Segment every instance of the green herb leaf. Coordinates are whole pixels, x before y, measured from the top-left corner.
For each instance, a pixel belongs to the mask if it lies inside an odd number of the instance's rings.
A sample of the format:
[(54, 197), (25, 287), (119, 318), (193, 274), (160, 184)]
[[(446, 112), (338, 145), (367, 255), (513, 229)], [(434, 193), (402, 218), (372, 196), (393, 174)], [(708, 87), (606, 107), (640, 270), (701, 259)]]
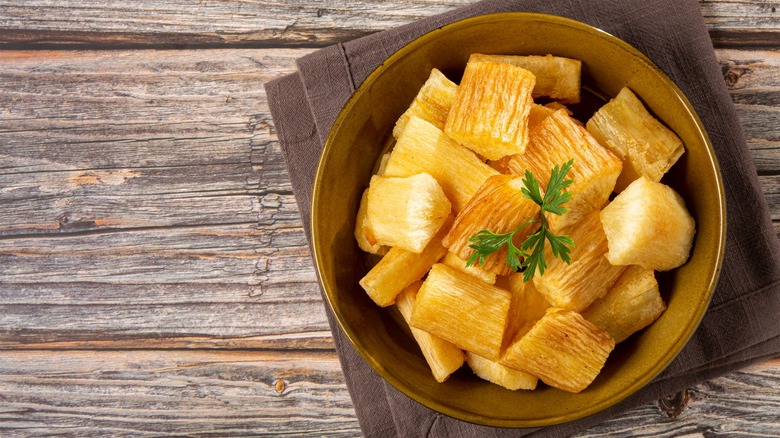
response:
[[(529, 170), (525, 170), (525, 176), (522, 181), (524, 186), (521, 190), (525, 198), (529, 199), (541, 207), (539, 217), (527, 221), (509, 233), (497, 234), (485, 229), (481, 230), (469, 239), (469, 247), (475, 250), (467, 261), (466, 266), (471, 266), (475, 264), (483, 265), (487, 256), (507, 245), (507, 257), (506, 264), (514, 271), (524, 269), (524, 282), (530, 281), (538, 269), (539, 275), (543, 275), (547, 267), (544, 254), (545, 241), (549, 242), (553, 256), (562, 260), (570, 265), (570, 247), (574, 246), (573, 240), (567, 236), (558, 236), (552, 233), (548, 227), (545, 212), (561, 215), (569, 210), (562, 206), (571, 199), (571, 194), (563, 191), (572, 184), (573, 180), (565, 179), (573, 164), (573, 159), (561, 165), (557, 165), (552, 169), (546, 192), (543, 196), (538, 181)], [(528, 236), (518, 249), (514, 244), (513, 239), (514, 235), (526, 226), (534, 222), (540, 222), (541, 226), (537, 232)]]

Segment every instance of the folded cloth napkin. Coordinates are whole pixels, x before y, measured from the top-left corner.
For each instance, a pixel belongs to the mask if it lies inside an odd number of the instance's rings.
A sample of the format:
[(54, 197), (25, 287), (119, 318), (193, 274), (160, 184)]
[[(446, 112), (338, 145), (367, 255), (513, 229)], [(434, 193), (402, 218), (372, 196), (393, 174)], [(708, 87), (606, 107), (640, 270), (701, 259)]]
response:
[(619, 37), (643, 52), (666, 72), (689, 98), (709, 134), (721, 167), (727, 199), (728, 232), (722, 273), (710, 307), (693, 338), (669, 367), (650, 384), (626, 400), (605, 411), (577, 421), (539, 429), (499, 429), (470, 424), (437, 413), (409, 399), (381, 379), (353, 349), (327, 310), (336, 348), (361, 427), (366, 436), (566, 436), (610, 418), (631, 407), (653, 400), (780, 353), (780, 248), (743, 134), (728, 92), (697, 2), (673, 0), (566, 0), (542, 2), (534, 0), (487, 0), (404, 26), (322, 49), (298, 60), (298, 72), (265, 84), (269, 103), (307, 235), (314, 174), (323, 143), (342, 106), (370, 72), (395, 51), (422, 34), (462, 18), (498, 12), (537, 12), (558, 15), (582, 21)]

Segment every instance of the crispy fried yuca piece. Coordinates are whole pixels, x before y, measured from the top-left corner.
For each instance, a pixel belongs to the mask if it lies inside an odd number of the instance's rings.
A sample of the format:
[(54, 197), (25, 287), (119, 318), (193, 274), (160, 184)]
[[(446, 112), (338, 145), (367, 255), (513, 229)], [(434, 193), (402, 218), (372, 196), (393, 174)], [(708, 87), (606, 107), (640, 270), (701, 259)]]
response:
[(553, 111), (561, 109), (565, 109), (567, 112), (568, 116), (573, 116), (573, 112), (570, 110), (563, 104), (557, 101), (553, 101), (548, 103), (544, 105), (544, 107)]
[(538, 381), (536, 377), (521, 371), (504, 366), (499, 363), (470, 352), (466, 352), (466, 359), (470, 367), (478, 377), (511, 390), (516, 390), (520, 389), (527, 390), (532, 390), (536, 388)]
[(502, 174), (506, 174), (509, 173), (508, 167), (509, 161), (513, 156), (507, 156), (497, 160), (488, 160), (487, 163), (490, 167)]
[(455, 140), (487, 159), (496, 160), (508, 155), (523, 153), (528, 141), (528, 114), (533, 103), (531, 95), (535, 81), (534, 75), (527, 70), (509, 64), (490, 62), (469, 62), (466, 66), (458, 91), (457, 96), (448, 116), (444, 131)]
[(488, 61), (512, 64), (530, 71), (536, 78), (536, 83), (533, 89), (533, 98), (548, 97), (568, 103), (576, 103), (580, 101), (581, 61), (579, 60), (549, 55), (543, 56), (490, 55), (480, 54), (472, 54), (468, 62), (481, 62)]
[(479, 265), (466, 266), (466, 261), (462, 259), (452, 252), (448, 252), (442, 260), (442, 263), (466, 273), (472, 275), (486, 283), (492, 285), (496, 283), (496, 274), (482, 269)]
[(689, 256), (695, 231), (695, 222), (687, 210), (683, 198), (669, 186), (641, 177), (633, 182), (610, 203), (601, 213), (601, 218), (608, 241), (609, 250), (607, 257), (612, 264), (625, 265), (633, 264), (660, 271), (670, 270), (684, 264)]
[(429, 77), (425, 82), (410, 106), (401, 116), (396, 123), (393, 132), (393, 136), (397, 139), (401, 134), (412, 115), (421, 118), (431, 123), (438, 128), (443, 130), (451, 107), (456, 97), (458, 85), (451, 81), (442, 73), (438, 69), (433, 68)]
[(552, 109), (546, 106), (534, 104), (531, 109), (529, 113), (529, 119), (528, 123), (529, 131), (530, 132), (536, 128), (543, 120), (554, 113), (556, 109)]
[(367, 197), (367, 223), (377, 244), (400, 248), (417, 253), (422, 251), (450, 214), (451, 204), (438, 182), (430, 174), (422, 173), (410, 177), (400, 178), (372, 176)]
[[(473, 250), (470, 246), (469, 239), (483, 229), (487, 229), (496, 234), (502, 234), (510, 232), (528, 220), (537, 217), (540, 207), (532, 201), (524, 197), (521, 191), (523, 186), (522, 178), (512, 175), (498, 175), (488, 178), (461, 212), (457, 216), (452, 228), (444, 241), (444, 245), (461, 258), (467, 261)], [(482, 269), (501, 275), (511, 274), (511, 269), (506, 264), (507, 250), (505, 245), (499, 250), (488, 255), (485, 259)], [(519, 248), (523, 241), (538, 228), (538, 224), (534, 223), (519, 231), (514, 237), (514, 244)]]
[(498, 360), (511, 297), (509, 292), (487, 284), (472, 276), (442, 264), (434, 264), (418, 294), (410, 326), (423, 330), (447, 340), (453, 343), (462, 349), (473, 352), (491, 360)]
[(534, 276), (533, 281), (537, 289), (552, 306), (580, 312), (586, 308), (597, 299), (603, 297), (614, 284), (625, 268), (624, 266), (614, 266), (605, 258), (608, 250), (607, 240), (599, 216), (599, 211), (594, 211), (589, 214), (576, 224), (560, 231), (573, 239), (574, 245), (570, 254), (571, 261), (570, 265), (553, 256), (548, 244), (545, 249), (545, 257), (548, 267), (544, 274)]
[(600, 208), (607, 202), (622, 168), (621, 161), (597, 142), (585, 129), (575, 123), (564, 110), (557, 110), (541, 122), (531, 135), (531, 141), (525, 154), (512, 156), (507, 169), (512, 173), (523, 175), (526, 169), (530, 170), (545, 190), (547, 185), (552, 168), (574, 158), (574, 162), (567, 178), (574, 181), (567, 190), (572, 194), (572, 199), (564, 206), (570, 210), (564, 215), (549, 215), (548, 219), (552, 230), (556, 232), (564, 227), (574, 224), (587, 214)]
[(616, 191), (621, 191), (629, 184), (640, 176), (644, 176), (657, 183), (662, 177), (675, 163), (684, 152), (684, 146), (680, 138), (651, 115), (630, 89), (624, 87), (617, 96), (599, 109), (587, 123), (587, 129), (599, 142), (624, 161), (623, 170), (618, 179)]
[[(419, 346), (437, 382), (443, 382), (455, 371), (461, 367), (465, 359), (464, 352), (457, 347), (452, 343), (424, 331), (411, 327), (412, 334)], [(406, 322), (410, 322), (417, 294), (423, 282), (416, 281), (402, 291), (398, 296), (396, 302), (396, 306)]]
[(480, 160), (473, 152), (461, 146), (433, 125), (417, 117), (411, 116), (403, 133), (398, 140), (385, 170), (385, 177), (405, 177), (425, 172), (433, 176), (439, 183), (452, 204), (454, 213), (459, 212), (487, 178), (498, 173)]
[[(377, 244), (372, 233), (366, 234), (366, 229), (370, 228), (367, 223), (366, 219), (367, 209), (367, 200), (368, 188), (363, 193), (361, 197), (358, 213), (356, 217), (356, 222), (354, 235), (359, 247), (364, 251), (372, 254), (385, 255), (389, 249), (388, 247)], [(373, 238), (369, 241), (368, 237)]]
[(521, 338), (508, 349), (501, 362), (507, 366), (521, 370), (536, 376), (550, 386), (574, 393), (579, 393), (590, 385), (604, 365), (609, 354), (614, 349), (615, 343), (609, 334), (586, 320), (576, 312), (551, 307), (544, 316)]
[(624, 272), (605, 297), (595, 302), (582, 313), (583, 317), (590, 322), (606, 331), (614, 338), (616, 343), (620, 343), (635, 332), (649, 325), (657, 319), (666, 308), (659, 291), (659, 287), (654, 275), (654, 271), (637, 266), (630, 266)]
[(380, 306), (385, 307), (394, 303), (398, 294), (406, 287), (412, 283), (419, 280), (428, 272), (432, 265), (446, 254), (447, 249), (441, 245), (441, 241), (448, 231), (454, 219), (451, 215), (422, 252), (418, 254), (395, 247), (390, 249), (384, 257), (361, 279), (359, 283), (375, 303)]
[[(533, 131), (541, 122), (555, 111), (555, 110), (539, 104), (533, 104), (529, 112), (528, 125), (529, 133)], [(509, 166), (510, 161), (513, 156), (509, 155), (497, 160), (490, 160), (486, 163), (501, 174), (507, 174), (511, 173)]]
[(515, 273), (508, 276), (509, 290), (512, 295), (506, 328), (502, 345), (502, 350), (507, 348), (518, 336), (522, 336), (538, 320), (542, 317), (550, 306), (543, 295), (538, 292), (532, 282), (523, 282), (523, 273)]
[(390, 152), (383, 154), (383, 155), (381, 159), (376, 173), (375, 174), (379, 176), (384, 176), (384, 174), (386, 170), (387, 164), (389, 161), (391, 154)]
[[(557, 102), (553, 102), (546, 105), (534, 104), (529, 112), (528, 125), (529, 133), (533, 131), (541, 122), (553, 113), (559, 108), (552, 108), (549, 106)], [(488, 165), (496, 170), (500, 173), (505, 174), (511, 173), (509, 166), (510, 161), (513, 156), (509, 155), (498, 160), (488, 161)], [(564, 108), (562, 104), (557, 104)]]

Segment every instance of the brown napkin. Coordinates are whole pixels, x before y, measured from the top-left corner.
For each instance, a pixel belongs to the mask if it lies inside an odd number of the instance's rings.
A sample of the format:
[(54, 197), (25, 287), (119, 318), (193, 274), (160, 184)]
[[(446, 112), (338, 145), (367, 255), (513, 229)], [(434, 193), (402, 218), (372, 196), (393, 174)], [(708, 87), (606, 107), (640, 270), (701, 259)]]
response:
[(610, 418), (631, 407), (654, 400), (759, 360), (780, 355), (780, 248), (733, 105), (726, 88), (697, 2), (672, 0), (567, 0), (542, 2), (534, 0), (495, 1), (487, 0), (421, 21), (320, 50), (299, 60), (299, 72), (266, 84), (268, 99), (303, 221), (308, 236), (312, 182), (322, 145), (340, 109), (366, 76), (386, 58), (413, 39), (436, 28), (462, 18), (491, 13), (516, 11), (550, 13), (579, 20), (611, 33), (642, 51), (666, 72), (687, 95), (702, 120), (714, 146), (722, 171), (727, 200), (728, 233), (721, 277), (709, 309), (694, 337), (664, 373), (629, 399), (601, 413), (571, 423), (539, 429), (499, 429), (472, 425), (437, 413), (414, 402), (383, 381), (353, 349), (327, 310), (334, 340), (362, 430), (368, 436), (481, 436), (568, 435)]

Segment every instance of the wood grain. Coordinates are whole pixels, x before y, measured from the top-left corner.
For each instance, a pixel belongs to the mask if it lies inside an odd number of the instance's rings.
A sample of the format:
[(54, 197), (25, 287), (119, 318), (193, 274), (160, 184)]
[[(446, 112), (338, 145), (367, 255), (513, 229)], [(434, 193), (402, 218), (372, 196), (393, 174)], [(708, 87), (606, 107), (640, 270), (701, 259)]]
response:
[[(242, 1), (154, 0), (130, 6), (118, 0), (101, 0), (86, 4), (77, 0), (10, 0), (0, 4), (0, 43), (16, 48), (31, 47), (113, 47), (289, 47), (294, 46), (317, 47), (351, 39), (377, 31), (398, 26), (472, 3), (472, 0), (421, 1), (407, 0), (350, 0)], [(701, 8), (716, 45), (776, 46), (780, 38), (780, 27), (776, 3), (763, 0), (725, 1), (699, 0)]]
[(671, 416), (656, 403), (647, 404), (600, 424), (577, 436), (581, 438), (590, 437), (652, 436), (666, 437), (775, 436), (780, 428), (780, 393), (776, 390), (780, 379), (780, 359), (775, 359), (698, 385), (686, 390), (686, 402)]
[(777, 128), (780, 117), (780, 50), (730, 50), (724, 49), (716, 51), (726, 83), (736, 106), (745, 135), (759, 173), (765, 175), (776, 173), (780, 170), (780, 133)]
[[(5, 435), (24, 430), (27, 435), (60, 434), (97, 436), (107, 434), (161, 435), (165, 434), (274, 435), (293, 433), (297, 436), (359, 436), (360, 432), (335, 353), (328, 352), (180, 351), (84, 351), (64, 352), (36, 351), (1, 351), (0, 361), (0, 434)], [(580, 437), (623, 436), (633, 433), (666, 437), (697, 433), (712, 436), (736, 433), (748, 436), (770, 433), (780, 427), (780, 396), (775, 388), (780, 376), (780, 360), (773, 360), (696, 386), (689, 390), (690, 398), (675, 419), (671, 418), (654, 403), (637, 408), (587, 431)]]
[(7, 436), (23, 431), (24, 435), (113, 436), (121, 435), (158, 436), (173, 434), (278, 436), (289, 433), (299, 436), (359, 436), (360, 432), (337, 358), (333, 352), (321, 353), (228, 352), (144, 351), (120, 352), (52, 352), (46, 351), (18, 352), (0, 352), (0, 435)]

